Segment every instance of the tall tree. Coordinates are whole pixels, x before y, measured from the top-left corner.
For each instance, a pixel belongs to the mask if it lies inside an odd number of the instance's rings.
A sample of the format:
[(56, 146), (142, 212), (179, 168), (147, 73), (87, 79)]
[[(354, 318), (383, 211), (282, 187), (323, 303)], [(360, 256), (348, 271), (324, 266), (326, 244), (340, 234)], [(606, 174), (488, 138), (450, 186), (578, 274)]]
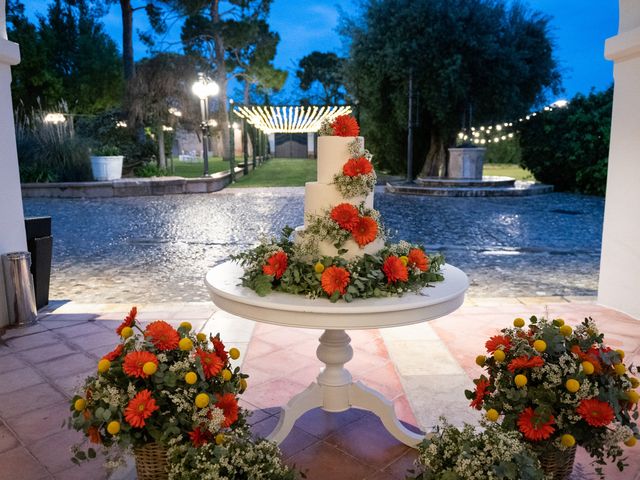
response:
[(350, 54), (346, 70), (349, 88), (357, 86), (364, 127), (370, 145), (375, 146), (378, 160), (393, 171), (401, 171), (406, 149), (407, 92), (409, 72), (413, 71), (414, 86), (419, 95), (418, 117), (421, 123), (417, 131), (415, 150), (425, 161), (420, 176), (442, 175), (445, 169), (446, 147), (452, 145), (457, 131), (461, 128), (465, 114), (472, 110), (474, 122), (500, 121), (516, 118), (542, 102), (547, 91), (557, 91), (560, 79), (549, 36), (548, 17), (529, 11), (519, 2), (508, 3), (504, 0), (367, 0), (362, 18), (343, 20), (341, 31), (351, 41)]
[[(300, 87), (304, 92), (309, 92), (309, 96), (302, 100), (308, 103), (321, 103), (327, 105), (335, 105), (343, 103), (345, 99), (344, 78), (344, 60), (332, 52), (323, 53), (318, 51), (315, 51), (302, 58), (299, 62), (299, 67), (296, 74), (300, 82)], [(321, 94), (314, 94), (314, 89), (320, 86)]]

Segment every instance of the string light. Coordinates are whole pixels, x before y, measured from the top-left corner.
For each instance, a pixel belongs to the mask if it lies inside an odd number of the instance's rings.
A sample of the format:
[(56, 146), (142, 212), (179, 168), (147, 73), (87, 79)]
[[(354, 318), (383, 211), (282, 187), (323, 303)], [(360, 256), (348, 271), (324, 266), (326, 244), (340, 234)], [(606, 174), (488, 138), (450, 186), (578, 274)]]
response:
[(64, 114), (60, 113), (48, 113), (44, 118), (44, 122), (47, 123), (57, 124), (64, 123), (66, 120)]
[(236, 106), (233, 111), (240, 117), (246, 119), (248, 123), (267, 134), (274, 133), (300, 133), (317, 132), (324, 121), (330, 121), (341, 115), (349, 115), (353, 109), (349, 106), (284, 106)]
[(116, 121), (116, 128), (127, 128), (127, 126), (128, 126), (126, 121)]

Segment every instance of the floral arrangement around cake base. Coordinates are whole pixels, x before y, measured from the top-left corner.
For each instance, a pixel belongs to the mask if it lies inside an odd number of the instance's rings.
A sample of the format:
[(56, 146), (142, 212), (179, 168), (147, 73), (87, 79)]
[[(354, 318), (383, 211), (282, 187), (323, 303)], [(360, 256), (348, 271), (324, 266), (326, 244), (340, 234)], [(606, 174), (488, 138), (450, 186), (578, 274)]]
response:
[(487, 373), (474, 381), (476, 390), (464, 392), (474, 408), (485, 410), (488, 421), (498, 422), (505, 431), (518, 433), (526, 444), (541, 456), (559, 451), (569, 456), (576, 445), (582, 446), (594, 459), (597, 473), (604, 479), (602, 468), (606, 461), (615, 462), (621, 472), (625, 466), (621, 444), (633, 447), (640, 436), (637, 423), (639, 394), (634, 390), (640, 383), (633, 375), (637, 370), (624, 364), (624, 352), (607, 347), (594, 321), (590, 317), (574, 329), (561, 319), (549, 320), (532, 316), (527, 324), (523, 318), (514, 319), (514, 328), (501, 329), (501, 334), (492, 337), (485, 343), (488, 356), (482, 355), (475, 360)]
[(389, 245), (373, 255), (366, 254), (351, 261), (347, 261), (341, 257), (325, 257), (309, 258), (307, 252), (300, 251), (299, 246), (289, 239), (293, 230), (286, 226), (279, 241), (274, 239), (264, 241), (254, 249), (232, 256), (244, 269), (242, 284), (262, 296), (274, 291), (305, 295), (311, 298), (325, 297), (334, 302), (341, 298), (348, 302), (358, 298), (384, 297), (418, 291), (433, 282), (444, 280), (440, 270), (444, 263), (443, 255), (427, 255), (422, 247), (405, 242)]
[[(96, 448), (102, 448), (107, 460), (105, 466), (111, 470), (123, 465), (125, 454), (140, 452), (141, 458), (136, 458), (137, 464), (152, 458), (163, 465), (138, 465), (138, 471), (154, 471), (153, 477), (180, 479), (195, 478), (196, 466), (183, 466), (180, 475), (175, 473), (175, 462), (183, 461), (167, 453), (167, 448), (178, 449), (190, 458), (195, 457), (224, 465), (238, 463), (233, 457), (239, 444), (244, 448), (268, 453), (249, 460), (253, 472), (262, 461), (269, 467), (279, 463), (276, 444), (252, 443), (246, 423), (247, 412), (238, 406), (238, 395), (247, 388), (247, 375), (231, 365), (230, 360), (238, 359), (241, 353), (235, 348), (227, 349), (219, 336), (208, 337), (203, 333), (194, 333), (190, 322), (183, 322), (177, 329), (163, 321), (154, 321), (143, 328), (136, 319), (137, 310), (135, 306), (116, 331), (122, 340), (120, 344), (98, 362), (96, 375), (89, 376), (71, 402), (68, 426), (84, 433), (94, 447), (84, 450), (77, 446), (72, 447), (74, 463), (97, 457)], [(229, 479), (253, 478), (238, 464)], [(280, 465), (278, 470), (288, 470)]]

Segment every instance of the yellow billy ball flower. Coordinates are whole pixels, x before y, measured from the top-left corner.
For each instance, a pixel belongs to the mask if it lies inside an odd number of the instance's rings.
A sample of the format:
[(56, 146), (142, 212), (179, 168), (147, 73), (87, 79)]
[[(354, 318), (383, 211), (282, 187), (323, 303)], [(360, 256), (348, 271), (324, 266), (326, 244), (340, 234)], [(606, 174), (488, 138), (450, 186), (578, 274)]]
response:
[(237, 348), (233, 347), (228, 352), (231, 359), (236, 360), (240, 357), (240, 352)]
[(535, 342), (534, 340), (533, 346), (535, 350), (541, 353), (545, 351), (547, 347), (546, 342), (543, 340), (536, 340)]
[(494, 422), (497, 421), (499, 417), (499, 413), (497, 410), (493, 409), (488, 409), (485, 415), (488, 421)]
[(224, 442), (225, 438), (224, 434), (222, 433), (218, 433), (215, 438), (215, 443), (218, 445), (220, 445)]
[(638, 388), (636, 387), (640, 386), (640, 380), (634, 377), (630, 377), (630, 379), (629, 379), (633, 388)]
[(195, 399), (195, 403), (196, 407), (200, 408), (204, 408), (209, 404), (210, 400), (209, 396), (205, 393), (201, 393), (197, 395)]
[(630, 390), (626, 392), (628, 401), (632, 403), (638, 403), (638, 402), (640, 399), (640, 395), (634, 390)]
[(590, 375), (593, 374), (595, 369), (594, 366), (591, 362), (587, 361), (583, 361), (581, 365), (582, 365), (583, 370), (586, 375)]
[(107, 430), (111, 435), (115, 435), (119, 433), (121, 428), (120, 422), (118, 421), (111, 421), (107, 426)]
[(565, 386), (568, 391), (572, 393), (574, 393), (578, 391), (580, 387), (580, 383), (576, 380), (574, 379), (570, 379), (565, 382)]
[(572, 327), (568, 325), (564, 325), (559, 328), (559, 330), (560, 334), (566, 337), (570, 336), (572, 333)]
[(564, 320), (560, 318), (553, 320), (553, 324), (556, 326), (561, 327), (565, 324)]
[(617, 375), (624, 375), (626, 372), (626, 368), (624, 364), (620, 363), (615, 365), (614, 364), (614, 369)]
[(408, 262), (408, 257), (406, 256), (400, 256), (399, 258), (401, 262), (404, 266), (407, 266)]
[(245, 378), (241, 378), (240, 381), (240, 391), (241, 393), (245, 391), (247, 389), (248, 385), (247, 381)]
[(522, 328), (525, 324), (525, 320), (521, 318), (516, 318), (513, 322), (514, 326), (518, 328)]
[(481, 367), (485, 365), (486, 360), (486, 356), (482, 355), (478, 355), (475, 360), (475, 363)]
[(231, 371), (227, 369), (223, 369), (221, 373), (222, 373), (222, 377), (224, 381), (229, 381), (232, 377), (232, 373)]
[(102, 358), (98, 363), (98, 372), (100, 373), (104, 373), (108, 371), (111, 365), (111, 362), (107, 359)]
[(147, 375), (151, 375), (155, 374), (158, 368), (158, 366), (153, 362), (145, 362), (143, 366), (143, 372)]
[(190, 331), (192, 328), (192, 326), (190, 322), (185, 321), (180, 323), (179, 327), (182, 328), (187, 329), (185, 330)]
[(632, 436), (624, 442), (625, 445), (629, 447), (632, 447), (636, 445), (637, 441), (636, 437), (634, 436)]
[(132, 336), (133, 334), (134, 333), (132, 328), (130, 327), (124, 327), (121, 331), (121, 337), (125, 339), (126, 339)]
[(495, 360), (498, 362), (501, 362), (505, 360), (506, 356), (503, 350), (496, 350), (493, 355)]
[(202, 333), (198, 333), (196, 336), (197, 340), (201, 342), (205, 342), (207, 339), (207, 338), (206, 334)]
[(620, 349), (616, 349), (615, 352), (618, 353), (621, 359), (624, 359), (625, 355), (625, 353), (624, 351)]
[(576, 441), (574, 437), (572, 435), (568, 434), (564, 434), (561, 438), (561, 444), (566, 447), (572, 447), (575, 445)]
[(193, 344), (192, 339), (184, 337), (186, 338), (182, 338), (179, 342), (179, 346), (180, 350), (185, 351), (189, 351), (193, 348)]
[(195, 372), (191, 371), (185, 374), (184, 379), (187, 384), (192, 385), (196, 383), (198, 379), (197, 375)]
[(526, 376), (522, 374), (517, 374), (514, 379), (514, 384), (515, 382), (516, 386), (520, 388), (525, 386), (527, 384), (528, 380)]
[(83, 411), (86, 407), (86, 400), (83, 398), (78, 398), (74, 403), (74, 409), (79, 412)]
[(325, 270), (325, 266), (320, 262), (318, 262), (314, 265), (314, 269), (316, 273), (321, 273)]

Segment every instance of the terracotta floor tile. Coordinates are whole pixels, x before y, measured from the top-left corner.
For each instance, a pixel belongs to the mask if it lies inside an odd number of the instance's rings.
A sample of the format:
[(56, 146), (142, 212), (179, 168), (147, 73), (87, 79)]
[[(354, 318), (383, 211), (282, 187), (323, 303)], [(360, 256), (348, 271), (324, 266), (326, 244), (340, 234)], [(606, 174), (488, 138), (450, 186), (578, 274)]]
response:
[(60, 341), (60, 338), (54, 334), (48, 331), (39, 333), (12, 338), (6, 341), (7, 345), (14, 351), (19, 351), (39, 347), (41, 346), (54, 344)]
[(281, 348), (296, 345), (314, 338), (319, 338), (321, 332), (318, 332), (317, 336), (311, 332), (308, 332), (301, 329), (280, 327), (282, 328), (271, 332), (259, 334), (258, 338)]
[(378, 471), (371, 476), (366, 478), (366, 480), (400, 480), (400, 479), (404, 480), (405, 477), (395, 477), (389, 473), (384, 471)]
[(14, 354), (0, 359), (0, 374), (8, 372), (14, 370), (28, 367), (28, 365), (23, 361), (15, 354)]
[(50, 477), (48, 473), (37, 460), (32, 457), (27, 450), (22, 447), (19, 447), (0, 454), (0, 464), (3, 468), (0, 468), (0, 480), (37, 480)]
[[(19, 416), (7, 419), (7, 423), (16, 433), (19, 439), (28, 445), (46, 437), (63, 431), (62, 422), (70, 416), (69, 405), (66, 401), (46, 407), (37, 409)], [(31, 401), (31, 399), (24, 399), (24, 401)]]
[(352, 409), (342, 412), (337, 413), (327, 412), (320, 408), (316, 408), (306, 413), (297, 420), (296, 426), (318, 438), (324, 439), (360, 419), (365, 415), (364, 411), (357, 409)]
[(46, 407), (64, 401), (65, 397), (59, 392), (46, 383), (36, 384), (10, 393), (0, 394), (0, 415), (4, 418), (11, 418), (39, 408)]
[(316, 443), (320, 441), (318, 438), (297, 427), (294, 427), (285, 439), (280, 445), (283, 457), (283, 459), (287, 459)]
[(414, 463), (418, 456), (418, 450), (413, 448), (409, 448), (406, 453), (392, 463), (383, 470), (388, 473), (397, 479), (405, 479), (408, 474), (409, 470), (415, 470), (416, 468)]
[(74, 465), (70, 468), (55, 474), (54, 477), (59, 480), (107, 480), (107, 474), (102, 465), (104, 459), (98, 458), (87, 462), (84, 462), (78, 466)]
[(406, 395), (403, 394), (393, 400), (394, 409), (396, 413), (397, 418), (402, 422), (409, 428), (412, 426), (417, 430), (417, 421), (411, 406), (408, 400)]
[(308, 356), (304, 356), (287, 349), (288, 350), (277, 350), (269, 354), (265, 355), (259, 359), (260, 368), (264, 371), (271, 370), (283, 376), (288, 376), (292, 371), (315, 364), (318, 360)]
[(29, 367), (10, 371), (0, 374), (0, 394), (6, 394), (30, 386), (44, 382), (44, 378), (33, 369)]
[(74, 395), (78, 389), (84, 382), (87, 377), (96, 373), (96, 368), (90, 368), (92, 369), (82, 371), (71, 375), (61, 377), (54, 379), (54, 383), (56, 386), (58, 388), (71, 398)]
[(86, 370), (90, 368), (96, 368), (97, 364), (94, 359), (84, 354), (76, 353), (58, 359), (54, 362), (43, 363), (38, 365), (38, 369), (49, 378), (54, 379), (66, 378), (77, 373), (88, 371)]
[(382, 393), (385, 398), (392, 400), (405, 393), (404, 391), (395, 367), (394, 363), (389, 360), (380, 367), (361, 375), (354, 378), (354, 380), (360, 380), (366, 385)]
[(74, 353), (78, 353), (79, 349), (77, 347), (73, 347), (65, 343), (58, 343), (56, 344), (22, 351), (17, 355), (32, 363), (49, 362), (63, 356), (69, 355)]
[(324, 442), (318, 442), (289, 458), (286, 462), (290, 465), (294, 465), (298, 468), (304, 470), (309, 469), (306, 473), (308, 480), (356, 480), (369, 478), (377, 471), (363, 462), (342, 452), (335, 447)]
[(305, 389), (307, 385), (303, 385), (293, 382), (288, 379), (275, 379), (270, 381), (248, 388), (244, 395), (249, 402), (261, 408), (279, 407), (286, 404), (292, 397)]
[(79, 444), (83, 443), (85, 437), (82, 433), (74, 430), (66, 429), (50, 436), (40, 439), (34, 443), (27, 445), (30, 452), (52, 473), (57, 473), (61, 471), (66, 470), (74, 466), (71, 460), (70, 447), (75, 444)]
[(248, 384), (247, 393), (256, 386), (261, 384), (281, 377), (279, 373), (274, 370), (269, 370), (267, 365), (263, 365), (268, 370), (264, 370), (254, 365), (259, 362), (251, 361), (246, 361), (243, 365), (241, 371), (250, 376), (247, 380)]
[(278, 347), (270, 343), (266, 342), (261, 339), (254, 336), (251, 340), (247, 349), (245, 357), (245, 362), (254, 360), (259, 359), (263, 356), (278, 350)]
[(13, 434), (7, 427), (0, 423), (0, 453), (7, 451), (19, 446), (18, 441)]
[(269, 416), (257, 422), (253, 423), (251, 426), (251, 433), (254, 438), (266, 438), (270, 434), (271, 434), (278, 422), (277, 416)]
[(346, 364), (346, 368), (351, 372), (353, 376), (361, 376), (380, 370), (389, 360), (388, 355), (383, 356), (375, 355), (361, 351), (360, 350), (356, 356), (355, 353), (351, 361)]

